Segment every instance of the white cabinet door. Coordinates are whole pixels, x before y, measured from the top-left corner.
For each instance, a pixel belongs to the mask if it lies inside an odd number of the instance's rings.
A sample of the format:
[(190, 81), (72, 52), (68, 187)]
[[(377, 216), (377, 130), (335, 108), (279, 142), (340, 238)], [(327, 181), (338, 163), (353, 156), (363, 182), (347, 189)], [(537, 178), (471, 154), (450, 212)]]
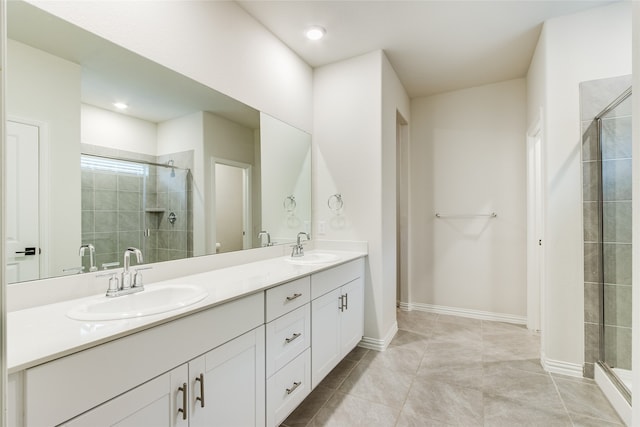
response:
[(183, 365), (107, 402), (64, 424), (65, 427), (95, 427), (106, 426), (129, 427), (188, 427), (188, 420), (183, 420), (182, 415), (176, 411), (182, 406), (182, 395), (173, 386), (187, 381), (187, 366)]
[(341, 320), (341, 351), (342, 357), (346, 356), (361, 340), (363, 335), (363, 324), (364, 319), (363, 310), (364, 306), (363, 289), (363, 279), (359, 278), (345, 285), (341, 289), (341, 293), (344, 303), (344, 310), (340, 312)]
[[(191, 395), (190, 402), (192, 409), (190, 427), (218, 426), (233, 427), (265, 426), (265, 338), (264, 325), (251, 331), (225, 344), (190, 362), (189, 369)], [(201, 373), (203, 380), (202, 390), (200, 378)]]
[(311, 335), (312, 339), (312, 388), (315, 388), (324, 377), (335, 367), (342, 357), (341, 354), (341, 340), (340, 336), (341, 322), (340, 312), (341, 302), (341, 296), (340, 289), (336, 289), (312, 301), (312, 306), (311, 323), (312, 331)]

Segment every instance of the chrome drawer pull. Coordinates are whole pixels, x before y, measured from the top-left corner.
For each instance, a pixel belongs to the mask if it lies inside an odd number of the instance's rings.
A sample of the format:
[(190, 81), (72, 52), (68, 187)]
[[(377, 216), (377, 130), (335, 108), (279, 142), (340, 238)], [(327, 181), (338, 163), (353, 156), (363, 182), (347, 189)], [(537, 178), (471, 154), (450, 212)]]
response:
[(299, 333), (294, 333), (291, 338), (286, 338), (285, 341), (287, 343), (289, 343), (295, 340), (301, 336), (303, 334)]
[(303, 383), (301, 382), (294, 382), (292, 387), (286, 389), (287, 395), (291, 394), (294, 391)]
[(287, 301), (291, 301), (302, 296), (302, 293), (294, 293), (294, 295), (292, 296), (287, 296), (286, 299)]
[(202, 373), (197, 377), (196, 376), (195, 381), (200, 383), (200, 397), (196, 397), (196, 402), (200, 401), (201, 408), (205, 408), (204, 387), (204, 376)]

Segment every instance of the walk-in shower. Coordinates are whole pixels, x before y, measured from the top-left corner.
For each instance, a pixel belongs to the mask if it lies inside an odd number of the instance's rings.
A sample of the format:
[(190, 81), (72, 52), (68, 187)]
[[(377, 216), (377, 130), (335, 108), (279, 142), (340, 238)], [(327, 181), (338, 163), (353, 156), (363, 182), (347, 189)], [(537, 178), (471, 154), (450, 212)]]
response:
[[(193, 256), (192, 239), (191, 176), (189, 170), (180, 167), (172, 160), (162, 163), (132, 160), (112, 157), (85, 154), (81, 155), (82, 186), (82, 242), (95, 245), (96, 266), (101, 269), (121, 266), (124, 250), (129, 247), (141, 248), (145, 264)], [(85, 271), (89, 271), (89, 266), (85, 266)]]
[[(625, 400), (631, 403), (632, 319), (631, 275), (632, 265), (631, 251), (632, 245), (632, 185), (631, 88), (621, 89), (621, 85), (627, 86), (631, 83), (627, 77), (582, 83), (581, 88), (583, 138), (582, 142), (584, 243), (585, 265), (585, 376), (593, 377), (594, 371), (603, 372)], [(590, 118), (584, 116), (586, 111), (591, 111)]]

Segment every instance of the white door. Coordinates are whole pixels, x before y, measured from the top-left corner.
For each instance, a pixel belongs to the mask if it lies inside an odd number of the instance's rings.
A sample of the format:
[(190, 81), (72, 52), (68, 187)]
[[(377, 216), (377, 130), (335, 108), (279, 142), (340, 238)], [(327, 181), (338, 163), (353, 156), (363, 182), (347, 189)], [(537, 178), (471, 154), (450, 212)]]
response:
[(8, 121), (7, 126), (6, 163), (6, 209), (7, 219), (6, 228), (7, 276), (8, 283), (39, 279), (40, 274), (39, 177), (39, 127), (31, 125)]
[(363, 312), (364, 308), (363, 299), (363, 278), (361, 277), (341, 287), (341, 292), (344, 297), (344, 311), (341, 312), (341, 351), (342, 357), (346, 356), (361, 340), (363, 335), (363, 330), (364, 316)]
[(64, 427), (93, 427), (98, 426), (131, 427), (184, 427), (188, 426), (188, 420), (183, 420), (182, 414), (177, 411), (182, 408), (182, 392), (177, 390), (186, 379), (187, 366), (183, 365), (175, 369), (125, 393), (116, 398), (89, 411), (65, 424)]
[(341, 348), (341, 289), (337, 289), (312, 301), (312, 321), (311, 326), (312, 330), (311, 335), (312, 342), (311, 346), (312, 350), (312, 388), (315, 388), (330, 371), (338, 364), (342, 357)]
[(213, 350), (189, 363), (189, 372), (191, 384), (190, 404), (192, 409), (190, 420), (190, 427), (224, 426), (229, 427), (263, 427), (265, 423), (265, 338), (264, 327), (259, 327)]

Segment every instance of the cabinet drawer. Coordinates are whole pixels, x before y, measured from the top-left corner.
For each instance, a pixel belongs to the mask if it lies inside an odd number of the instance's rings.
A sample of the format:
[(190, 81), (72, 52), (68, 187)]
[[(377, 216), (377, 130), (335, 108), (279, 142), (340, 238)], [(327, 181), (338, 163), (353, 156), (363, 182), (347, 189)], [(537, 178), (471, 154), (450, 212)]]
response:
[(304, 305), (310, 301), (310, 277), (305, 277), (300, 279), (277, 286), (266, 291), (266, 323), (267, 323), (278, 317)]
[(266, 340), (267, 344), (266, 359), (266, 372), (267, 378), (269, 377), (310, 346), (310, 304), (305, 305), (279, 318), (274, 320), (266, 325)]
[(310, 349), (307, 350), (267, 380), (267, 427), (278, 426), (304, 399), (311, 392), (311, 376), (310, 372), (311, 360), (311, 356)]
[(358, 259), (315, 274), (311, 275), (311, 298), (314, 299), (331, 291), (359, 277), (363, 276), (364, 272), (364, 259)]

